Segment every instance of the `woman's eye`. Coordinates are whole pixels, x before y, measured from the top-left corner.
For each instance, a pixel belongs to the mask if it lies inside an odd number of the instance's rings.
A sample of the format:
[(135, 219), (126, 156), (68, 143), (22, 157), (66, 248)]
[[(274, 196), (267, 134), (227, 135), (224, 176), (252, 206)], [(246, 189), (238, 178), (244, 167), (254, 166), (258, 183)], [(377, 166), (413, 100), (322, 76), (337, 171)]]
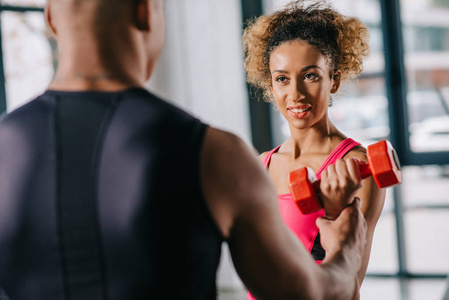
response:
[(284, 76), (280, 76), (276, 78), (276, 81), (282, 83), (286, 82), (287, 80), (288, 79)]
[(314, 73), (307, 73), (304, 75), (304, 79), (309, 80), (314, 80), (319, 77), (318, 76), (318, 75)]

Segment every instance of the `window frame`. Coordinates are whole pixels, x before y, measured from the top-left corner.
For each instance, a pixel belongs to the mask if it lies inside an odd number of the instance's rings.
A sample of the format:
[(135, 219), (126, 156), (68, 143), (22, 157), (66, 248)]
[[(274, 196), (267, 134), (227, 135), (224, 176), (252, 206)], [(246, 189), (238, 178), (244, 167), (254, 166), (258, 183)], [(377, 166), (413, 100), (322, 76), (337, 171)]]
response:
[[(387, 97), (389, 105), (390, 133), (391, 141), (398, 153), (402, 166), (448, 165), (449, 165), (449, 151), (427, 152), (412, 152), (410, 145), (410, 134), (408, 128), (409, 123), (408, 119), (407, 100), (407, 83), (406, 70), (404, 62), (404, 51), (403, 28), (401, 17), (401, 13), (400, 0), (379, 0), (381, 6), (382, 30), (384, 43), (385, 59), (385, 74)], [(398, 275), (402, 277), (446, 277), (447, 274), (432, 273), (418, 274), (410, 272), (407, 266), (406, 257), (404, 215), (407, 209), (404, 207), (400, 191), (400, 187), (394, 187), (394, 200), (395, 206), (394, 211), (396, 219), (396, 229), (399, 267)], [(421, 206), (427, 209), (434, 209), (449, 208), (449, 204), (445, 206), (423, 205)]]

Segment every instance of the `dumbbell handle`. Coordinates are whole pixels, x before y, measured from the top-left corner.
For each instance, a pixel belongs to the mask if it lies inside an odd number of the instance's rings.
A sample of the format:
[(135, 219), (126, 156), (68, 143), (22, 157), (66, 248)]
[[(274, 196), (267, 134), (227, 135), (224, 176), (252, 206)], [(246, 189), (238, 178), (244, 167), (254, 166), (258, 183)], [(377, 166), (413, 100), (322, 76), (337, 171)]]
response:
[(372, 171), (369, 164), (365, 162), (359, 160), (358, 165), (361, 177), (363, 179), (367, 178), (373, 175)]

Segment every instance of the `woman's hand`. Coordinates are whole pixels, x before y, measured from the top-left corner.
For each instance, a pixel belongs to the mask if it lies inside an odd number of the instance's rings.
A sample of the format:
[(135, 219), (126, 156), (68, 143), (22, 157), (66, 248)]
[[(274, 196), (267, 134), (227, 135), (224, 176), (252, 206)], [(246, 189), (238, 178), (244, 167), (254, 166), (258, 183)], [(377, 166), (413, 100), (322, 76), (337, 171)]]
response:
[(352, 202), (357, 191), (360, 189), (362, 181), (358, 165), (358, 160), (352, 158), (346, 160), (340, 159), (334, 164), (330, 165), (327, 169), (322, 172), (320, 186), (320, 196), (326, 215), (327, 219), (333, 219), (337, 218), (341, 211)]

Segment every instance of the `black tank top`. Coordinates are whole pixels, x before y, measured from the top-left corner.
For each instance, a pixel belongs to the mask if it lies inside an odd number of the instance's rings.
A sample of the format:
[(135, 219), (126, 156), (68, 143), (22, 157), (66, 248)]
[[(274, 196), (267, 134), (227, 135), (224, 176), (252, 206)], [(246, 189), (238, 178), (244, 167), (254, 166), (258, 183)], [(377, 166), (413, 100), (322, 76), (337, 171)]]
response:
[(199, 177), (199, 161), (206, 125), (179, 109), (159, 99), (143, 89), (131, 89), (117, 93), (48, 91), (33, 101), (3, 117), (0, 122), (0, 285), (12, 300), (93, 299), (216, 299), (215, 277), (223, 239), (204, 201)]

